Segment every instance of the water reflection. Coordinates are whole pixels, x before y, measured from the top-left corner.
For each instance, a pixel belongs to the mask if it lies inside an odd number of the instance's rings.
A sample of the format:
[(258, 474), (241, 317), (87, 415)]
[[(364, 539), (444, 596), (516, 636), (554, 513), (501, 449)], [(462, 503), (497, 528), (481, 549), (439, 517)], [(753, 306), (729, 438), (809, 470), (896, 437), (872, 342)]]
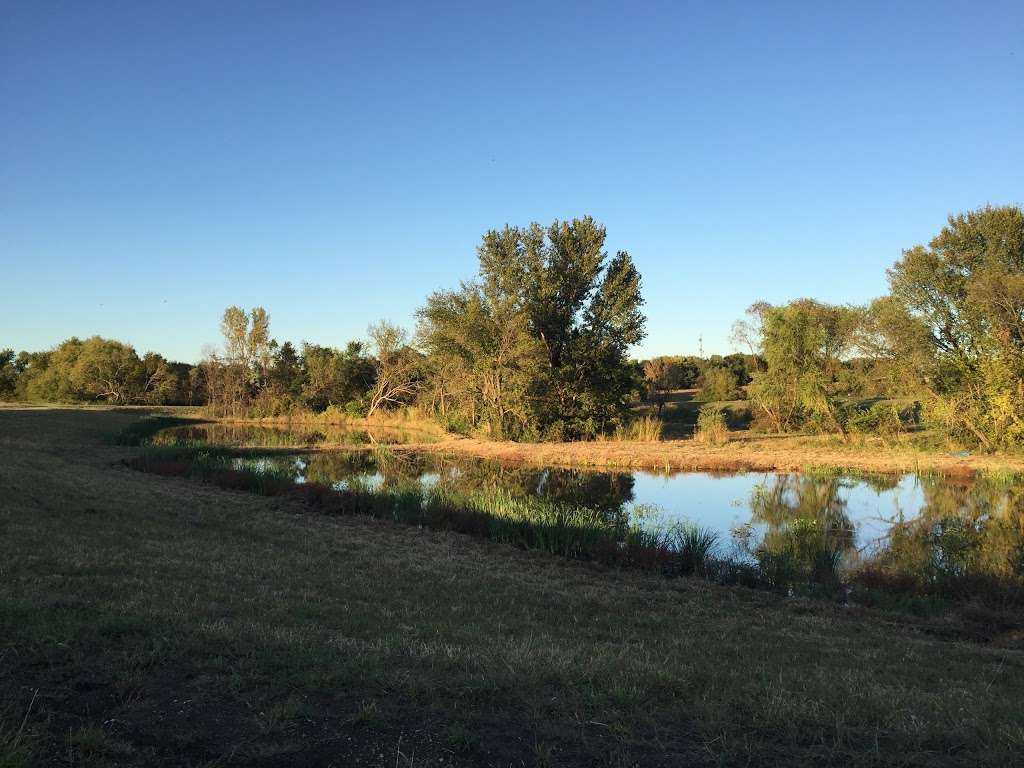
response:
[(497, 462), (427, 454), (382, 451), (378, 452), (333, 452), (302, 455), (299, 460), (301, 479), (326, 484), (357, 484), (363, 487), (397, 488), (413, 483), (429, 486), (437, 484), (466, 492), (503, 491), (517, 497), (535, 496), (562, 503), (593, 509), (611, 516), (620, 516), (634, 499), (633, 488), (635, 480), (631, 473), (608, 473), (579, 470), (523, 467), (504, 465)]
[[(815, 473), (702, 473), (604, 472), (576, 469), (524, 467), (483, 460), (382, 449), (370, 451), (337, 451), (240, 459), (294, 471), (297, 482), (313, 481), (327, 485), (391, 489), (445, 487), (462, 492), (504, 493), (514, 497), (534, 497), (593, 510), (607, 520), (644, 520), (644, 524), (663, 525), (682, 519), (718, 533), (719, 542), (761, 562), (766, 568), (789, 569), (815, 580), (823, 571), (867, 563), (879, 569), (891, 569), (927, 585), (979, 574), (1003, 579), (1024, 577), (1024, 485), (1014, 478), (961, 480), (933, 477)], [(344, 430), (307, 432), (240, 425), (217, 424), (175, 429), (161, 434), (156, 442), (167, 444), (215, 443), (268, 447), (377, 442), (378, 446), (421, 437), (383, 429), (372, 434)]]
[(1010, 482), (984, 479), (967, 482), (936, 478), (921, 479), (925, 502), (915, 516), (894, 521), (889, 530), (885, 547), (878, 553), (878, 560), (918, 574), (926, 580), (935, 581), (982, 573), (1002, 578), (1024, 576), (1024, 486)]

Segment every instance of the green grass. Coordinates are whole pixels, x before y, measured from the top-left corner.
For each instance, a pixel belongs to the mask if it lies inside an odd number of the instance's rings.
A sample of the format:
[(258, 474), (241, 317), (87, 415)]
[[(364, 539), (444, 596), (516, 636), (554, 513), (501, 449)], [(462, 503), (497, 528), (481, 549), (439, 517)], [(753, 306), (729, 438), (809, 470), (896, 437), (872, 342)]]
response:
[(125, 428), (114, 434), (113, 440), (116, 444), (128, 446), (140, 446), (146, 444), (158, 433), (171, 428), (192, 425), (202, 422), (195, 419), (184, 418), (162, 415), (151, 415), (131, 422)]
[[(230, 492), (192, 479), (131, 471), (120, 463), (138, 449), (104, 444), (99, 435), (129, 424), (129, 414), (65, 411), (0, 412), (0, 722), (4, 735), (20, 731), (36, 765), (555, 765), (559, 766), (792, 765), (1006, 766), (1014, 763), (1024, 745), (1024, 653), (1008, 639), (977, 645), (950, 623), (713, 585), (697, 579), (668, 580), (629, 570), (605, 569), (480, 539), (362, 517), (313, 515), (289, 497)], [(38, 700), (25, 718), (34, 689)]]

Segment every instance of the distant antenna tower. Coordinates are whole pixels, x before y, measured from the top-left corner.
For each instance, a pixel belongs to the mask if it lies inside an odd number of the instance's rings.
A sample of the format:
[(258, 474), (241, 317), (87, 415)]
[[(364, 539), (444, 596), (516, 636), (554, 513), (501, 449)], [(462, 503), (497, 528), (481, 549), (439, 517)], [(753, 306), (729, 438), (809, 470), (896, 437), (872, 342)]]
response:
[(699, 336), (699, 357), (703, 358), (704, 357), (703, 346), (703, 338), (701, 333)]

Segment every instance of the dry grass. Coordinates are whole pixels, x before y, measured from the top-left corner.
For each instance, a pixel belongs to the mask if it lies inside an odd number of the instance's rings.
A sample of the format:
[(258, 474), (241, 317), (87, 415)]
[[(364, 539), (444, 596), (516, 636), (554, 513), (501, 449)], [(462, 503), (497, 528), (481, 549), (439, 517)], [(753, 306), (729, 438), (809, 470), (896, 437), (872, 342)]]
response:
[(719, 445), (728, 441), (728, 427), (725, 415), (721, 408), (713, 406), (706, 406), (699, 414), (697, 421), (694, 439), (703, 445)]
[(407, 450), (458, 454), (531, 465), (676, 471), (798, 471), (807, 467), (827, 467), (881, 473), (930, 472), (949, 476), (966, 477), (981, 473), (1024, 473), (1024, 456), (1003, 454), (966, 456), (889, 444), (880, 439), (866, 439), (846, 444), (833, 437), (801, 435), (764, 435), (745, 432), (732, 432), (719, 444), (709, 445), (693, 439), (652, 442), (630, 441), (608, 441), (553, 443), (525, 443), (497, 442), (467, 438), (392, 446), (395, 451)]
[[(921, 447), (909, 441), (897, 442), (869, 436), (860, 436), (846, 442), (829, 435), (767, 434), (742, 431), (715, 430), (714, 439), (695, 438), (668, 440), (658, 439), (663, 423), (650, 417), (642, 426), (617, 435), (616, 439), (587, 442), (539, 443), (496, 441), (460, 437), (440, 432), (438, 426), (424, 430), (419, 421), (408, 427), (412, 442), (391, 447), (396, 450), (458, 454), (523, 464), (596, 468), (643, 469), (662, 471), (796, 471), (810, 466), (829, 467), (877, 473), (931, 472), (948, 476), (969, 477), (979, 473), (1024, 473), (1024, 454), (968, 454)], [(323, 443), (316, 445), (295, 447), (294, 450), (331, 450), (349, 447), (341, 443)], [(355, 429), (375, 425), (355, 420), (348, 424)], [(378, 426), (396, 426), (406, 421), (374, 423)], [(416, 441), (417, 430), (422, 430), (426, 440)]]
[(434, 438), (450, 436), (437, 422), (421, 414), (415, 408), (405, 408), (394, 411), (379, 411), (369, 418), (351, 416), (337, 409), (332, 409), (319, 413), (308, 411), (300, 411), (287, 416), (267, 417), (255, 419), (237, 418), (221, 418), (215, 420), (224, 423), (287, 427), (338, 426), (354, 430), (371, 430), (375, 428), (392, 429), (414, 432), (421, 432)]
[(110, 445), (104, 438), (137, 418), (131, 413), (72, 410), (3, 410), (0, 421), (0, 734), (21, 730), (37, 764), (116, 765), (556, 765), (565, 766), (798, 765), (1005, 766), (1024, 750), (1024, 652), (964, 642), (952, 627), (824, 603), (779, 598), (764, 593), (612, 572), (466, 538), (359, 519), (304, 515), (290, 503), (132, 471), (119, 464), (139, 449)]
[(611, 435), (599, 434), (596, 438), (596, 442), (605, 442), (609, 440), (620, 442), (652, 442), (661, 440), (664, 425), (660, 419), (650, 416), (638, 417), (624, 424), (617, 426)]

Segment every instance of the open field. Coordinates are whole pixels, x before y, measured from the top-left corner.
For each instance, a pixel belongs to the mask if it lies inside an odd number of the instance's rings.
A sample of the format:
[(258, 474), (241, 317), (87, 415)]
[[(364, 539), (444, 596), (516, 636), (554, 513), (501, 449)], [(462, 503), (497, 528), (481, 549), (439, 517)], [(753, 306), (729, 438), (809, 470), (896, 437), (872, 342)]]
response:
[(986, 645), (970, 642), (955, 625), (705, 584), (610, 571), (462, 537), (361, 519), (308, 515), (291, 503), (133, 471), (119, 463), (137, 450), (107, 444), (105, 436), (133, 422), (133, 413), (92, 410), (0, 410), (0, 765), (491, 765), (495, 766), (764, 765), (1008, 765), (1024, 746), (1024, 655), (1014, 637)]

